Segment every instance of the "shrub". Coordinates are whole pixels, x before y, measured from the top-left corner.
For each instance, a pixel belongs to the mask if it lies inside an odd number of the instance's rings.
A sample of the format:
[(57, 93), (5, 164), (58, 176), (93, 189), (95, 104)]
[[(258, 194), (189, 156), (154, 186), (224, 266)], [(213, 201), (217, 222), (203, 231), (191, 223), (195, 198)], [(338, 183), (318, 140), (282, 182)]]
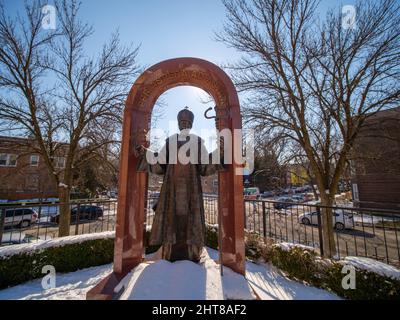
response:
[(206, 224), (206, 229), (205, 240), (206, 246), (207, 246), (213, 249), (218, 250), (218, 228), (217, 226), (211, 225)]
[(289, 248), (285, 248), (278, 244), (274, 243), (272, 239), (265, 239), (257, 234), (251, 233), (246, 233), (245, 237), (246, 251), (246, 256), (256, 260), (260, 259), (272, 264), (284, 272), (286, 276), (294, 280), (306, 282), (310, 285), (330, 291), (345, 299), (362, 300), (382, 299), (389, 300), (395, 299), (400, 301), (400, 280), (387, 277), (374, 272), (361, 269), (356, 267), (356, 289), (344, 289), (342, 286), (342, 279), (347, 275), (342, 272), (344, 264), (328, 259), (323, 259), (313, 250), (298, 246), (293, 246)]
[(97, 239), (95, 240), (90, 240), (79, 243), (67, 244), (62, 246), (46, 248), (40, 251), (36, 251), (28, 253), (17, 254), (0, 258), (0, 288), (16, 285), (36, 278), (43, 277), (42, 270), (43, 266), (48, 265), (54, 266), (57, 272), (72, 272), (81, 269), (109, 263), (113, 261), (114, 239)]
[(269, 253), (268, 257), (270, 262), (277, 267), (282, 270), (286, 272), (289, 277), (296, 280), (305, 281), (319, 286), (323, 280), (322, 279), (320, 267), (316, 262), (317, 256), (315, 252), (298, 247), (294, 247), (288, 250), (285, 250), (278, 246), (274, 245)]
[(379, 300), (383, 299), (385, 300), (400, 299), (400, 281), (372, 272), (356, 268), (356, 289), (352, 290), (352, 289), (345, 290), (342, 286), (342, 280), (345, 275), (342, 272), (343, 265), (339, 263), (335, 262), (326, 271), (326, 286), (338, 295), (347, 299), (358, 300)]
[(269, 255), (270, 249), (271, 248), (270, 244), (273, 244), (265, 241), (264, 238), (259, 235), (255, 233), (247, 233), (246, 231), (245, 236), (245, 251), (246, 257), (247, 257), (255, 261), (264, 258)]
[(303, 281), (313, 286), (328, 290), (343, 298), (355, 300), (390, 299), (400, 300), (400, 281), (373, 272), (355, 268), (356, 273), (356, 289), (346, 289), (342, 288), (342, 280), (346, 274), (342, 273), (344, 264), (327, 259), (322, 259), (313, 251), (295, 246), (287, 250), (282, 249), (279, 245), (273, 245), (266, 255), (263, 258), (285, 272), (288, 277), (298, 281)]

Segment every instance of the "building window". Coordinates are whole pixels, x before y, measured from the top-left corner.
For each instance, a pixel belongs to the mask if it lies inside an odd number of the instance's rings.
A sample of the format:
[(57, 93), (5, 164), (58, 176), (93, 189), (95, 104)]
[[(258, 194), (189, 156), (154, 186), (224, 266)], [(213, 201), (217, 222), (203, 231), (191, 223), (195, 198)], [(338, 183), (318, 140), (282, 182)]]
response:
[(30, 166), (38, 166), (39, 164), (39, 155), (31, 155), (30, 158)]
[(9, 154), (9, 164), (7, 165), (12, 166), (16, 166), (17, 162), (17, 155), (13, 154)]
[(0, 166), (6, 166), (15, 167), (17, 164), (17, 155), (15, 154), (0, 154)]
[(7, 158), (8, 158), (7, 154), (0, 154), (0, 166), (6, 166), (7, 164)]
[(54, 157), (55, 167), (57, 168), (61, 168), (61, 169), (65, 168), (65, 161), (66, 161), (65, 157)]

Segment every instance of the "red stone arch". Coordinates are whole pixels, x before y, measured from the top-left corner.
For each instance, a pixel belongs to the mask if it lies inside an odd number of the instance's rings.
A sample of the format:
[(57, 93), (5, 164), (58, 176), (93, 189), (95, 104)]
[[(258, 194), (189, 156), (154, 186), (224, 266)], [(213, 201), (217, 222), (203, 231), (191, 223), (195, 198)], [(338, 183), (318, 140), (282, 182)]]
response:
[[(242, 129), (239, 101), (236, 90), (230, 78), (221, 68), (207, 61), (196, 58), (178, 58), (161, 62), (147, 69), (137, 80), (132, 87), (126, 102), (124, 114), (122, 146), (120, 164), (118, 204), (115, 246), (114, 253), (114, 273), (88, 293), (88, 298), (110, 298), (108, 293), (123, 276), (142, 261), (144, 252), (143, 237), (143, 227), (145, 220), (145, 207), (147, 191), (147, 173), (136, 171), (138, 160), (134, 152), (134, 146), (139, 143), (146, 144), (144, 132), (149, 129), (152, 109), (159, 96), (166, 91), (175, 87), (185, 85), (201, 88), (212, 96), (217, 106), (218, 129)], [(221, 250), (223, 264), (244, 275), (245, 271), (244, 224), (243, 183), (241, 175), (235, 175), (236, 169), (239, 165), (234, 163), (229, 165), (227, 171), (219, 173), (219, 196), (218, 211), (221, 216), (222, 246)], [(235, 151), (232, 149), (232, 159)]]

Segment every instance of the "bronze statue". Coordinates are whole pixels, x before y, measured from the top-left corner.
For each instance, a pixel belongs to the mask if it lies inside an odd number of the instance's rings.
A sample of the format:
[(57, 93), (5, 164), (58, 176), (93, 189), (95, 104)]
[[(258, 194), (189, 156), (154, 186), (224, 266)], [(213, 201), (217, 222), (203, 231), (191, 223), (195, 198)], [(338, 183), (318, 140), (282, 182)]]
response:
[[(211, 164), (212, 153), (208, 154), (203, 141), (200, 137), (190, 133), (193, 124), (194, 114), (186, 108), (178, 113), (178, 122), (180, 133), (168, 137), (160, 153), (153, 153), (142, 146), (137, 147), (141, 158), (138, 171), (145, 171), (165, 176), (156, 208), (150, 238), (149, 245), (162, 245), (162, 258), (170, 261), (185, 260), (190, 260), (198, 262), (205, 242), (205, 219), (201, 180), (201, 176), (211, 175), (224, 168), (221, 161), (216, 164)], [(157, 162), (148, 163), (149, 155), (157, 158)], [(188, 159), (188, 163), (181, 161), (182, 155)]]

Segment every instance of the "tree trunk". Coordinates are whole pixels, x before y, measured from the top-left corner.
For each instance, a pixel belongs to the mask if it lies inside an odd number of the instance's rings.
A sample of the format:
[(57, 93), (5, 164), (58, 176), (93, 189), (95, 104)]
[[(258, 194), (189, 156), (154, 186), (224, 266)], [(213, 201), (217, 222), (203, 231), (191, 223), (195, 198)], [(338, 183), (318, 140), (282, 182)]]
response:
[(323, 206), (321, 209), (322, 215), (321, 219), (322, 223), (323, 248), (324, 253), (323, 256), (326, 258), (331, 258), (337, 254), (334, 236), (333, 217), (333, 213), (332, 206), (334, 202), (334, 197), (329, 194), (325, 194), (325, 190), (321, 192), (321, 189), (320, 191), (321, 205)]
[(317, 191), (315, 187), (314, 186), (314, 181), (311, 180), (310, 182), (312, 189), (312, 191), (314, 195), (315, 201), (318, 201), (319, 200), (319, 196)]
[(59, 237), (69, 236), (70, 234), (70, 215), (71, 217), (69, 201), (70, 203), (70, 188), (69, 184), (66, 188), (66, 186), (59, 187), (59, 199), (61, 204), (60, 206), (59, 227)]

